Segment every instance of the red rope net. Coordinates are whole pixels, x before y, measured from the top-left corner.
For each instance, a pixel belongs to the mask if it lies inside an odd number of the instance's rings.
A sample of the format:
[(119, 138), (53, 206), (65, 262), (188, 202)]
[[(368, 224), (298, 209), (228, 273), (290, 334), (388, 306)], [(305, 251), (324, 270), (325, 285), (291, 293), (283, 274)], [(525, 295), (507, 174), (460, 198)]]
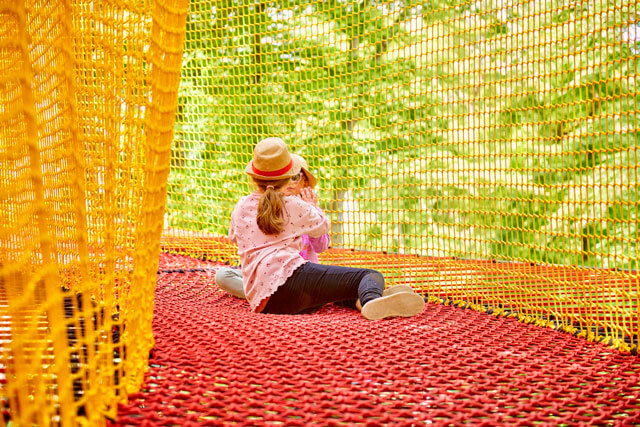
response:
[(289, 316), (250, 313), (247, 303), (220, 291), (214, 283), (215, 264), (167, 254), (161, 256), (153, 327), (156, 340), (143, 390), (130, 396), (128, 404), (119, 406), (118, 419), (110, 425), (262, 425), (281, 424), (289, 426), (362, 424), (367, 425), (507, 425), (560, 424), (640, 425), (640, 358), (560, 332), (470, 310), (429, 303), (420, 316), (371, 322), (345, 307), (327, 306), (313, 314)]

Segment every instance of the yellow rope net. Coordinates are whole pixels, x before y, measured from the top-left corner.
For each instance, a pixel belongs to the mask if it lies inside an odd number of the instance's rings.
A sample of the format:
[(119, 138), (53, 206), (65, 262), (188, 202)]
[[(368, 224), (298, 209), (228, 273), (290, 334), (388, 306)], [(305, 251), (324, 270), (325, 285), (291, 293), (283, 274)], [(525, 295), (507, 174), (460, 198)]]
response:
[(359, 1), (192, 1), (181, 0), (84, 2), (8, 0), (0, 3), (0, 358), (2, 409), (16, 425), (101, 424), (130, 393), (139, 389), (153, 342), (151, 324), (158, 249), (237, 264), (235, 249), (225, 238), (233, 205), (252, 188), (243, 171), (256, 142), (264, 136), (281, 136), (293, 151), (305, 157), (318, 180), (322, 208), (331, 216), (333, 248), (321, 255), (321, 262), (372, 267), (384, 272), (389, 284), (408, 283), (434, 301), (459, 304), (601, 339), (624, 351), (638, 348), (639, 326), (638, 170), (640, 15), (635, 1)]
[(187, 6), (186, 0), (140, 2), (9, 1), (0, 2), (0, 336), (1, 407), (0, 426), (10, 420), (10, 425), (102, 425), (105, 415), (115, 416), (116, 404), (140, 388), (153, 340), (151, 325), (155, 284), (179, 81)]
[(281, 136), (293, 151), (305, 157), (318, 179), (321, 204), (332, 220), (332, 249), (320, 257), (321, 262), (371, 267), (381, 270), (390, 284), (409, 283), (434, 301), (459, 304), (577, 333), (596, 341), (602, 339), (623, 350), (637, 348), (639, 329), (638, 161), (639, 113), (640, 12), (635, 1), (480, 1), (451, 1), (195, 2), (190, 5), (174, 148), (163, 247), (167, 250), (237, 264), (236, 250), (225, 240), (230, 214), (238, 198), (252, 190), (243, 170), (257, 141), (266, 136)]

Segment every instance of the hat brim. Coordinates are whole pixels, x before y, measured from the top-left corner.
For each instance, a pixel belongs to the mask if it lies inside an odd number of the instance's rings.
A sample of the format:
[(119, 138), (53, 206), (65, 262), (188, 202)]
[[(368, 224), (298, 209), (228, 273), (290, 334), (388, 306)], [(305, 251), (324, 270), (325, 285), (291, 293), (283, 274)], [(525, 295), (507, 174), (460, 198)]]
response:
[(315, 176), (305, 168), (303, 167), (301, 167), (301, 169), (305, 176), (309, 184), (309, 186), (313, 188), (317, 184), (317, 180)]
[(292, 162), (292, 167), (285, 173), (275, 176), (268, 176), (259, 174), (254, 172), (253, 167), (253, 159), (249, 162), (245, 169), (245, 173), (249, 175), (258, 179), (270, 181), (275, 181), (291, 177), (299, 174), (302, 168), (301, 161), (294, 156), (291, 156)]
[(292, 153), (291, 156), (294, 159), (298, 160), (301, 165), (301, 169), (305, 176), (309, 186), (313, 188), (317, 184), (317, 180), (315, 176), (308, 170), (306, 161), (301, 156)]

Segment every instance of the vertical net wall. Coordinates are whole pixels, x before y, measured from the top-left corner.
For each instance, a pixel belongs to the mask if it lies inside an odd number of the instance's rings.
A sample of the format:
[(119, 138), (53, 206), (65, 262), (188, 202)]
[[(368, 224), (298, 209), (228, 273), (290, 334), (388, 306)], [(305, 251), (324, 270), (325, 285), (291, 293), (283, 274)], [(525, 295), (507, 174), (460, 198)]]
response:
[(608, 341), (622, 350), (637, 349), (639, 326), (638, 170), (640, 13), (636, 2), (596, 0), (578, 2), (550, 1), (269, 1), (193, 1), (189, 13), (163, 245), (165, 249), (237, 264), (235, 249), (225, 239), (229, 218), (236, 201), (252, 189), (243, 171), (256, 142), (264, 136), (282, 136), (292, 151), (304, 156), (317, 176), (322, 207), (331, 216), (333, 248), (321, 256), (321, 262), (372, 267), (382, 271), (390, 283), (409, 283), (436, 301), (453, 302)]
[(114, 416), (116, 403), (140, 387), (153, 341), (151, 330), (154, 291), (180, 72), (187, 1), (123, 2), (35, 1), (5, 1), (0, 3), (0, 337), (1, 407), (0, 425), (101, 425), (105, 415)]

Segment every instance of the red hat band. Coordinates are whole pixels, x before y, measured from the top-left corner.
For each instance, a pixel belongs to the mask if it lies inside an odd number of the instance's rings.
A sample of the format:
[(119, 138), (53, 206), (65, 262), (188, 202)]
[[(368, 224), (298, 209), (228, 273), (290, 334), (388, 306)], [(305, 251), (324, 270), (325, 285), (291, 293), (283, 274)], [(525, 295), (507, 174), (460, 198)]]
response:
[(291, 160), (289, 164), (283, 168), (273, 171), (263, 171), (257, 168), (252, 164), (252, 168), (253, 172), (259, 175), (264, 176), (271, 177), (278, 176), (284, 174), (290, 170), (293, 166), (293, 160)]

